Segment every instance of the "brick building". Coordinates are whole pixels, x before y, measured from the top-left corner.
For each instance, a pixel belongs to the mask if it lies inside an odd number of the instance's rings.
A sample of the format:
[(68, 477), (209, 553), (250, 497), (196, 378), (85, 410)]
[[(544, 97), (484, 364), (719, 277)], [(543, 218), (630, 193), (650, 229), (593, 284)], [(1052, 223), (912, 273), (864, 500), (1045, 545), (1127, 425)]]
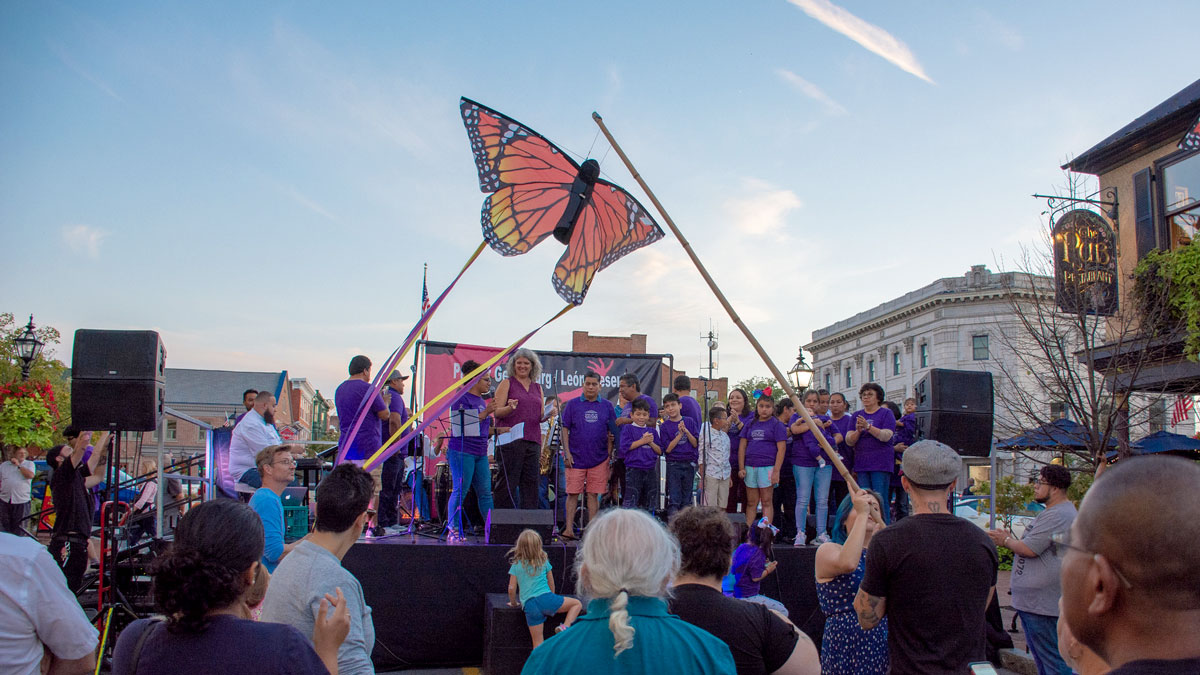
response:
[[(607, 336), (591, 335), (586, 331), (573, 331), (571, 350), (575, 352), (618, 354), (647, 354), (647, 334), (632, 334), (628, 336)], [(708, 379), (698, 375), (689, 375), (692, 382), (692, 396), (702, 402), (706, 392), (710, 401), (725, 401), (730, 386), (727, 377)], [(660, 392), (655, 392), (655, 397), (659, 399), (672, 390), (672, 382), (677, 375), (688, 374), (684, 371), (673, 369), (665, 361), (661, 366)]]

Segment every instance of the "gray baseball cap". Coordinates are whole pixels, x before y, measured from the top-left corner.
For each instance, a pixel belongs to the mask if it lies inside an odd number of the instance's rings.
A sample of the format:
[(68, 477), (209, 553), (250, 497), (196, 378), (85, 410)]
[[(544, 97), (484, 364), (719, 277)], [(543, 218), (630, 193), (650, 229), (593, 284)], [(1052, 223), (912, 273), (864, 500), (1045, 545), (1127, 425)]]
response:
[(961, 468), (961, 458), (952, 448), (940, 442), (932, 440), (922, 440), (909, 447), (904, 451), (902, 459), (902, 469), (904, 474), (915, 487), (927, 489), (940, 489), (948, 486), (958, 478)]

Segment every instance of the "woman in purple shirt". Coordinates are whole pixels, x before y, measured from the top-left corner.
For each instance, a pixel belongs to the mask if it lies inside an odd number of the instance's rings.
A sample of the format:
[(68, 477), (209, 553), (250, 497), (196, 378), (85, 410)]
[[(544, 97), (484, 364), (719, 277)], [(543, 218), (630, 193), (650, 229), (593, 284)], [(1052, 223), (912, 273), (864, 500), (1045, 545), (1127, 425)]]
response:
[(746, 503), (746, 493), (744, 480), (739, 476), (737, 457), (740, 433), (745, 424), (753, 419), (754, 412), (747, 407), (748, 394), (740, 388), (734, 388), (727, 396), (729, 426), (727, 432), (730, 442), (730, 456), (731, 478), (727, 508), (727, 513), (737, 513), (740, 506)]
[(505, 403), (494, 410), (498, 426), (511, 427), (524, 423), (522, 437), (497, 449), (500, 472), (495, 490), (496, 508), (517, 508), (518, 498), (521, 509), (535, 509), (538, 505), (538, 486), (541, 444), (541, 422), (551, 417), (555, 411), (548, 414), (543, 413), (544, 400), (541, 387), (538, 383), (543, 371), (538, 356), (529, 349), (521, 348), (516, 351), (506, 366), (507, 378), (500, 382), (495, 393), (495, 401)]
[[(894, 462), (894, 451), (890, 441), (894, 433), (896, 419), (890, 410), (882, 406), (884, 395), (883, 388), (872, 382), (862, 385), (859, 394), (864, 408), (854, 413), (854, 425), (846, 437), (846, 444), (855, 449), (855, 466), (861, 486), (881, 494), (888, 494)], [(885, 509), (884, 518), (889, 517)]]

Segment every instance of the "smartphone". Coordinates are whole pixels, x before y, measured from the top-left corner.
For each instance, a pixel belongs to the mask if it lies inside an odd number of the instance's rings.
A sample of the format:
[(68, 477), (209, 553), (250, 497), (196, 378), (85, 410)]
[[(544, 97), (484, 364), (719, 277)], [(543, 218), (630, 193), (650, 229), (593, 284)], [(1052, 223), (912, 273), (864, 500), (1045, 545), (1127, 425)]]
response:
[(975, 662), (969, 664), (970, 672), (974, 675), (997, 675), (997, 672), (994, 666), (989, 662)]

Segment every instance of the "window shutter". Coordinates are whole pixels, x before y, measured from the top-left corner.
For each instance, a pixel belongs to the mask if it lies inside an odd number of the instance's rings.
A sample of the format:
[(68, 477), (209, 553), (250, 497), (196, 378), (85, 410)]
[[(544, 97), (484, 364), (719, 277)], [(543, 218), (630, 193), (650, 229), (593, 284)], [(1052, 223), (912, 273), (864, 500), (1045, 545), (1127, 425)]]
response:
[(1154, 219), (1153, 203), (1151, 185), (1151, 169), (1144, 169), (1134, 175), (1133, 180), (1135, 207), (1135, 236), (1138, 261), (1151, 250), (1157, 247)]

